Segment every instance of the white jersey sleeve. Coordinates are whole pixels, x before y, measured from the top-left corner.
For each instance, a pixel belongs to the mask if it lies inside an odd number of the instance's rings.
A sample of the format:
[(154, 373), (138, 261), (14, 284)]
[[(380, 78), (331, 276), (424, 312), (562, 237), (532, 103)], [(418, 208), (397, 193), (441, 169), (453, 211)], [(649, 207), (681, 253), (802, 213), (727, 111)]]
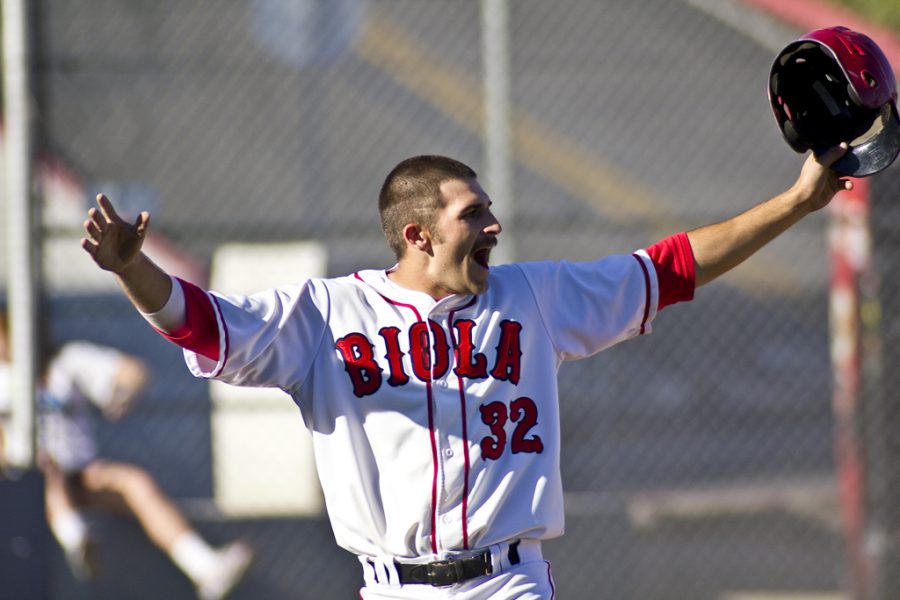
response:
[(188, 367), (195, 376), (218, 379), (236, 385), (260, 387), (277, 387), (289, 392), (300, 387), (310, 369), (323, 337), (327, 320), (327, 309), (320, 310), (320, 306), (327, 307), (326, 289), (308, 281), (304, 284), (270, 289), (249, 296), (210, 294), (216, 316), (219, 331), (220, 349), (218, 361), (213, 361), (189, 350), (184, 351)]
[(534, 295), (547, 332), (561, 357), (567, 360), (587, 357), (626, 339), (651, 332), (650, 324), (656, 314), (658, 298), (658, 287), (655, 270), (648, 256), (641, 251), (631, 255), (616, 255), (588, 262), (545, 262), (520, 264)]

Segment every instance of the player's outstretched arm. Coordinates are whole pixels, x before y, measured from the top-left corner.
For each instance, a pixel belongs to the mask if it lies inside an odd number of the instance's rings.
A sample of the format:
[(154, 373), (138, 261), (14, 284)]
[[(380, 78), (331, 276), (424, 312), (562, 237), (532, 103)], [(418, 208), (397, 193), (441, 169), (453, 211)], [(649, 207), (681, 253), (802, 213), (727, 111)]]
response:
[(98, 207), (89, 209), (84, 228), (88, 237), (81, 239), (81, 246), (100, 268), (114, 273), (120, 286), (137, 309), (143, 313), (152, 313), (162, 309), (171, 294), (171, 278), (145, 255), (141, 249), (149, 227), (150, 215), (147, 211), (141, 213), (133, 224), (126, 222), (118, 215), (109, 199), (100, 193), (97, 197)]
[(696, 275), (696, 287), (708, 283), (738, 265), (805, 216), (826, 206), (838, 191), (852, 188), (852, 182), (838, 177), (829, 167), (847, 151), (847, 144), (841, 144), (818, 156), (811, 154), (807, 158), (795, 183), (791, 188), (775, 197), (729, 220), (687, 232), (694, 255)]

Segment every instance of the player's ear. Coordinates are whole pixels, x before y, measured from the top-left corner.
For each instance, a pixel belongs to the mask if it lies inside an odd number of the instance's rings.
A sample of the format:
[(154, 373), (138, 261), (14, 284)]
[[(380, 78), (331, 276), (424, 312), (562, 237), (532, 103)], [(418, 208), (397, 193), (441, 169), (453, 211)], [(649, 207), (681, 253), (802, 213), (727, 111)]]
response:
[(409, 223), (402, 229), (402, 234), (409, 250), (413, 250), (421, 252), (431, 253), (431, 236), (425, 229), (414, 223)]

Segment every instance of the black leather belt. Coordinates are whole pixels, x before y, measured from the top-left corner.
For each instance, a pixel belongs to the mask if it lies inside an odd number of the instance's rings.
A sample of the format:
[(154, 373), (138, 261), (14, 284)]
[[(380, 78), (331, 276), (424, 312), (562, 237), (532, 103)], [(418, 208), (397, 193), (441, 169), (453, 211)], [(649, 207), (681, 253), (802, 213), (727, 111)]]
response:
[[(443, 560), (422, 564), (395, 563), (401, 584), (426, 584), (436, 587), (448, 586), (481, 576), (488, 575), (493, 572), (491, 554), (488, 549), (479, 554), (469, 557), (450, 560)], [(520, 563), (518, 551), (519, 540), (509, 544), (508, 557), (510, 564), (515, 565)]]

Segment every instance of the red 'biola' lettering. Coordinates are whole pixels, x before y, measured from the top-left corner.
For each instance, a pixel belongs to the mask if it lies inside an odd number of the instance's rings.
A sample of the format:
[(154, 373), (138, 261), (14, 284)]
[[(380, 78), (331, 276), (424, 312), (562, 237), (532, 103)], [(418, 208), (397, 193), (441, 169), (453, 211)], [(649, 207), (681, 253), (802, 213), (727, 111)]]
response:
[(336, 346), (343, 356), (345, 368), (352, 382), (354, 395), (360, 398), (376, 392), (381, 385), (382, 377), (382, 370), (374, 359), (374, 347), (365, 335), (360, 333), (352, 333), (336, 341)]
[[(449, 367), (449, 346), (443, 328), (432, 320), (427, 323), (421, 321), (412, 325), (409, 332), (410, 342), (410, 355), (414, 373), (421, 381), (432, 381), (432, 372), (435, 378), (440, 378), (445, 375)], [(431, 361), (432, 353), (426, 327), (430, 328), (434, 341), (434, 347), (433, 354), (435, 363), (432, 367)]]
[(515, 385), (519, 383), (521, 361), (520, 334), (522, 327), (521, 323), (509, 320), (505, 320), (500, 323), (501, 333), (497, 348), (497, 356), (496, 363), (491, 373), (494, 378), (500, 380), (507, 380)]
[(473, 379), (482, 379), (487, 378), (487, 359), (485, 355), (481, 353), (475, 353), (474, 348), (473, 335), (472, 331), (475, 323), (472, 320), (462, 319), (454, 322), (454, 327), (457, 331), (458, 335), (457, 349), (457, 366), (454, 371), (458, 376)]
[[(489, 373), (487, 355), (476, 351), (474, 327), (476, 322), (462, 318), (452, 324), (457, 336), (454, 347), (456, 361), (455, 374), (462, 378), (473, 379), (484, 379), (490, 376), (496, 379), (518, 385), (521, 372), (521, 323), (509, 320), (499, 323), (500, 332), (496, 350), (496, 360)], [(409, 341), (409, 360), (413, 373), (419, 380), (427, 382), (444, 376), (450, 367), (451, 357), (451, 347), (444, 329), (435, 321), (420, 321), (411, 325), (408, 331)], [(363, 333), (353, 332), (336, 341), (335, 345), (343, 358), (345, 370), (350, 377), (354, 395), (359, 398), (376, 393), (382, 384), (384, 368), (375, 360), (375, 346)], [(401, 349), (400, 343), (401, 329), (394, 327), (384, 327), (377, 332), (385, 343), (388, 376), (387, 383), (392, 386), (401, 386), (408, 383), (410, 377), (404, 367), (405, 354)]]
[(378, 332), (385, 341), (387, 352), (385, 356), (388, 360), (390, 375), (388, 379), (388, 384), (395, 387), (406, 384), (409, 380), (408, 375), (404, 372), (402, 363), (403, 353), (400, 348), (399, 343), (399, 337), (400, 329), (396, 327), (385, 327)]

